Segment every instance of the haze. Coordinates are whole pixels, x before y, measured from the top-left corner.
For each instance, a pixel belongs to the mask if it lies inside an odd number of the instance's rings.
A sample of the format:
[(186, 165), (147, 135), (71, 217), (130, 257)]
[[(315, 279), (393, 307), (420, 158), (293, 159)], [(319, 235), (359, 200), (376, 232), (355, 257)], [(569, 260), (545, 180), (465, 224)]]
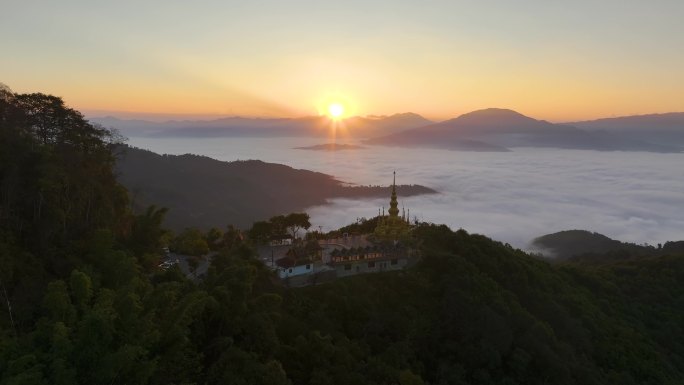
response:
[(161, 1), (119, 1), (115, 2), (3, 0), (0, 15), (1, 80), (18, 92), (44, 92), (63, 96), (69, 105), (90, 115), (146, 116), (191, 115), (297, 116), (318, 114), (326, 98), (344, 99), (350, 114), (389, 114), (412, 110), (436, 121), (485, 107), (506, 107), (543, 119), (558, 121), (684, 110), (684, 75), (684, 3), (678, 0), (644, 1), (488, 1), (480, 2), (450, 1), (413, 2), (403, 1), (351, 1), (326, 2), (304, 1), (211, 1), (199, 2)]

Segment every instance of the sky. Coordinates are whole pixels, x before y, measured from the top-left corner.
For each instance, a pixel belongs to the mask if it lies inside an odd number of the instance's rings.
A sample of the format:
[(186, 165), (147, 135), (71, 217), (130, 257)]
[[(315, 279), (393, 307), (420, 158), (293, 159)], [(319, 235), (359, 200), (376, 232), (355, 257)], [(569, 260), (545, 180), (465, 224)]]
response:
[(451, 1), (354, 0), (336, 1), (202, 1), (0, 0), (0, 80), (17, 92), (45, 92), (63, 97), (67, 104), (90, 115), (141, 116), (269, 116), (290, 117), (320, 114), (332, 101), (344, 104), (346, 115), (389, 114), (412, 111), (437, 120), (451, 118), (473, 110), (490, 107), (509, 108), (539, 119), (566, 121), (636, 114), (684, 111), (684, 1), (583, 0)]

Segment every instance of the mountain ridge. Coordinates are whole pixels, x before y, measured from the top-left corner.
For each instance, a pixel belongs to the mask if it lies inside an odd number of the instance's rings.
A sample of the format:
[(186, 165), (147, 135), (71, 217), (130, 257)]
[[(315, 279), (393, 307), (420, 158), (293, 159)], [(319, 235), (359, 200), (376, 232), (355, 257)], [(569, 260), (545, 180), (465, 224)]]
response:
[[(329, 175), (313, 171), (297, 169), (281, 164), (264, 162), (259, 160), (245, 160), (225, 162), (202, 156), (189, 154), (181, 155), (162, 155), (146, 150), (125, 146), (120, 149), (116, 166), (120, 183), (130, 191), (134, 208), (141, 210), (152, 204), (170, 208), (165, 224), (177, 231), (187, 227), (197, 227), (201, 228), (222, 227), (229, 223), (242, 227), (248, 227), (255, 221), (290, 212), (301, 211), (309, 207), (326, 204), (329, 199), (338, 198), (356, 199), (390, 197), (390, 186), (361, 186), (342, 182)], [(397, 193), (404, 196), (436, 193), (436, 191), (421, 185), (397, 185)]]
[(90, 120), (106, 127), (118, 129), (124, 136), (161, 137), (327, 137), (333, 127), (348, 136), (364, 140), (366, 144), (412, 147), (429, 147), (465, 151), (506, 151), (518, 147), (537, 147), (607, 151), (643, 151), (667, 153), (675, 153), (684, 151), (684, 113), (649, 114), (566, 123), (553, 123), (532, 118), (513, 110), (504, 108), (486, 108), (465, 113), (454, 118), (438, 122), (434, 122), (412, 112), (378, 116), (374, 115), (349, 117), (335, 124), (326, 116), (308, 116), (297, 118), (251, 118), (235, 116), (208, 120), (172, 120), (157, 122), (135, 119), (129, 120), (112, 117), (94, 118)]
[(328, 135), (333, 124), (339, 124), (348, 134), (359, 137), (369, 137), (397, 132), (406, 129), (425, 125), (433, 122), (415, 113), (408, 112), (384, 116), (355, 116), (344, 119), (338, 123), (334, 123), (326, 116), (309, 116), (294, 118), (251, 118), (236, 116), (205, 120), (170, 120), (159, 122), (136, 119), (123, 119), (110, 116), (104, 117), (93, 117), (88, 120), (106, 127), (116, 129), (126, 136), (139, 137), (257, 137), (280, 136), (287, 137), (308, 136), (323, 137)]
[(589, 131), (607, 133), (617, 135), (627, 139), (638, 140), (667, 145), (677, 145), (684, 148), (684, 112), (670, 112), (672, 113), (649, 114), (607, 118), (569, 123), (578, 127)]
[(576, 230), (566, 230), (541, 236), (534, 239), (530, 245), (535, 252), (549, 258), (589, 263), (603, 263), (630, 259), (665, 255), (684, 252), (684, 241), (669, 241), (656, 246), (644, 244), (643, 245), (616, 240), (596, 232), (574, 229)]
[(503, 149), (509, 149), (515, 147), (543, 147), (567, 149), (579, 149), (609, 151), (641, 151), (664, 152), (681, 152), (682, 148), (664, 143), (653, 143), (634, 138), (623, 138), (603, 132), (591, 132), (566, 124), (558, 124), (532, 118), (509, 109), (489, 108), (466, 113), (452, 119), (422, 127), (415, 128), (384, 136), (369, 139), (364, 142), (369, 144), (429, 147), (478, 151), (479, 149), (468, 145), (468, 141)]

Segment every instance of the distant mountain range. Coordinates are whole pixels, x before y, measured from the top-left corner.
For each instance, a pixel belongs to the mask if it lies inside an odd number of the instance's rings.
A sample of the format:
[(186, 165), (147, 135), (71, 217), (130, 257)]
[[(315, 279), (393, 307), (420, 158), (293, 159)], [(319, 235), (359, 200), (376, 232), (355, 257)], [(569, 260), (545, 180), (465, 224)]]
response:
[[(231, 117), (212, 120), (176, 120), (161, 122), (156, 122), (141, 120), (128, 120), (111, 117), (91, 118), (90, 121), (109, 128), (115, 128), (128, 137), (328, 137), (333, 123), (328, 117), (322, 116), (297, 118), (255, 118)], [(413, 113), (403, 113), (389, 116), (352, 117), (335, 123), (344, 133), (354, 138), (366, 138), (390, 134), (408, 129), (427, 125), (434, 122)]]
[(588, 131), (597, 132), (602, 132), (621, 135), (621, 137), (667, 145), (676, 145), (684, 147), (684, 112), (677, 113), (653, 114), (601, 119), (588, 121), (573, 122), (568, 124)]
[(321, 144), (309, 146), (295, 147), (294, 149), (306, 150), (323, 151), (329, 151), (333, 152), (336, 151), (353, 150), (357, 150), (364, 149), (367, 147), (351, 144), (325, 143)]
[[(341, 182), (329, 175), (312, 171), (295, 169), (284, 165), (264, 162), (256, 160), (225, 162), (198, 155), (161, 155), (148, 151), (123, 145), (116, 166), (120, 181), (130, 192), (134, 208), (143, 209), (152, 204), (169, 208), (165, 223), (167, 227), (178, 230), (188, 227), (208, 228), (213, 227), (223, 228), (229, 223), (245, 228), (250, 226), (254, 221), (261, 220), (280, 214), (301, 211), (312, 206), (325, 204), (331, 198), (390, 198), (389, 186), (359, 186)], [(418, 185), (397, 185), (398, 195), (405, 196), (436, 193), (433, 189)]]
[[(413, 147), (417, 146), (458, 150), (483, 151), (506, 151), (510, 148), (519, 147), (540, 147), (610, 151), (634, 151), (679, 152), (683, 150), (681, 146), (631, 137), (626, 137), (617, 133), (595, 130), (587, 130), (566, 124), (554, 124), (546, 121), (533, 119), (511, 110), (493, 108), (471, 112), (450, 120), (367, 140), (367, 144)], [(684, 121), (681, 122), (680, 131), (684, 133)]]
[[(624, 117), (558, 124), (531, 118), (511, 110), (491, 108), (464, 114), (456, 118), (437, 123), (433, 122), (413, 113), (407, 113), (383, 116), (352, 117), (337, 123), (339, 129), (351, 138), (364, 139), (366, 144), (411, 147), (427, 147), (466, 151), (508, 151), (512, 148), (523, 147), (536, 147), (614, 151), (681, 152), (684, 148), (684, 113), (675, 113)], [(123, 135), (134, 137), (326, 137), (330, 134), (332, 122), (326, 117), (283, 118), (277, 119), (235, 117), (210, 120), (153, 122), (140, 120), (126, 120), (110, 117), (90, 119), (106, 127), (118, 129)]]

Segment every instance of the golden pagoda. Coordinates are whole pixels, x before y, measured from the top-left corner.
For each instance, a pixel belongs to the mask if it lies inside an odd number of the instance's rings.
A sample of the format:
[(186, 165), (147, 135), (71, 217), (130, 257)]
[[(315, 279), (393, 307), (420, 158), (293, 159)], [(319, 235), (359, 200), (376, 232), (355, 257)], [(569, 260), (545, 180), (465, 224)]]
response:
[(409, 236), (410, 225), (408, 219), (404, 216), (399, 216), (399, 211), (396, 190), (396, 170), (393, 174), (393, 179), (390, 203), (388, 212), (388, 216), (384, 216), (384, 210), (381, 217), (379, 218), (377, 226), (374, 233), (376, 239), (383, 241), (397, 241), (406, 240)]

